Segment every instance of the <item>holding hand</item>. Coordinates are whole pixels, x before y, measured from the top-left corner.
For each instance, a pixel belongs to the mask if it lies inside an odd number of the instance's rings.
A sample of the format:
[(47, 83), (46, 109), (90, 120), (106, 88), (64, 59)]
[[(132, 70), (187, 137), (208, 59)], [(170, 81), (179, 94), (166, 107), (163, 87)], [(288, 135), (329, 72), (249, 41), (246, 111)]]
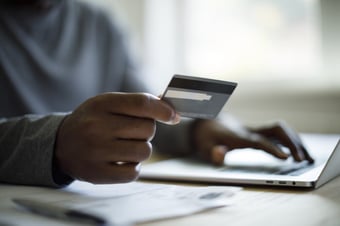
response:
[(174, 110), (167, 104), (154, 96), (146, 94), (107, 93), (92, 98), (86, 101), (76, 109), (73, 113), (66, 117), (59, 129), (57, 137), (55, 152), (55, 157), (58, 167), (65, 173), (73, 178), (88, 181), (94, 183), (118, 183), (127, 182), (136, 179), (139, 173), (140, 163), (148, 158), (152, 151), (152, 146), (150, 142), (156, 131), (155, 120), (169, 124), (177, 124), (180, 119)]
[(225, 155), (230, 151), (237, 148), (248, 148), (248, 147), (262, 150), (280, 159), (286, 159), (290, 156), (281, 150), (281, 149), (278, 145), (284, 146), (288, 148), (295, 161), (301, 161), (306, 160), (312, 163), (314, 160), (308, 153), (298, 135), (284, 123), (278, 123), (274, 125), (266, 127), (254, 129), (248, 129), (233, 119), (229, 118), (225, 125), (217, 121), (203, 120), (197, 121), (193, 132), (193, 142), (194, 148), (198, 153), (201, 158), (216, 165), (223, 165)]

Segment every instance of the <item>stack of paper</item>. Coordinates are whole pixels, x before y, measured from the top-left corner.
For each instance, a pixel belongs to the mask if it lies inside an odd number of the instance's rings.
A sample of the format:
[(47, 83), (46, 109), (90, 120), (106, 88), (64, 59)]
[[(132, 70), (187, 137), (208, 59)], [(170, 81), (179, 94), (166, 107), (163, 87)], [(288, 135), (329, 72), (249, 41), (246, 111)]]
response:
[[(1, 219), (5, 222), (17, 225), (26, 225), (45, 222), (53, 223), (57, 223), (58, 221), (29, 213), (17, 207), (11, 202), (11, 198), (27, 198), (48, 204), (62, 207), (75, 209), (101, 217), (113, 225), (129, 225), (137, 223), (164, 219), (188, 215), (206, 210), (225, 206), (230, 204), (231, 198), (239, 188), (235, 187), (219, 186), (180, 186), (160, 184), (136, 182), (126, 184), (104, 185), (94, 185), (83, 182), (76, 182), (66, 188), (62, 189), (51, 189), (36, 187), (15, 186), (3, 185), (0, 186), (0, 194), (7, 194), (4, 196), (0, 195), (0, 210), (4, 215), (1, 214)], [(62, 223), (67, 226), (67, 221)]]

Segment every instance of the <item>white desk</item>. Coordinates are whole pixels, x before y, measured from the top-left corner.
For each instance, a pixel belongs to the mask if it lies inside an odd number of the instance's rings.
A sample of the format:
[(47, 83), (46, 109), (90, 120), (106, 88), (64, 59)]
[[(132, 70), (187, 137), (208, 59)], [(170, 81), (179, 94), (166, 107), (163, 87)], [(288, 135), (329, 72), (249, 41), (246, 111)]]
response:
[(157, 226), (182, 226), (192, 225), (199, 226), (203, 225), (216, 226), (230, 226), (269, 225), (273, 226), (280, 225), (285, 226), (290, 225), (313, 226), (333, 226), (340, 225), (340, 177), (337, 178), (316, 190), (299, 190), (271, 188), (254, 188), (246, 187), (235, 196), (235, 201), (233, 205), (186, 217), (149, 223), (140, 225)]
[[(298, 190), (274, 188), (262, 188), (246, 187), (234, 196), (234, 201), (232, 205), (184, 217), (139, 224), (141, 226), (147, 225), (150, 226), (185, 226), (192, 225), (199, 226), (207, 225), (211, 226), (226, 225), (232, 226), (265, 225), (269, 225), (273, 226), (280, 225), (332, 226), (340, 224), (340, 177), (337, 178), (316, 190)], [(33, 215), (19, 211), (9, 200), (17, 195), (22, 196), (28, 195), (31, 198), (39, 197), (44, 192), (51, 195), (45, 198), (49, 200), (57, 200), (61, 202), (74, 194), (57, 189), (49, 189), (37, 187), (13, 186), (1, 185), (0, 198), (0, 225), (4, 222), (8, 222), (7, 218), (16, 219), (12, 225), (65, 225), (57, 221), (52, 224), (43, 217), (34, 218), (33, 221), (29, 221)], [(100, 193), (97, 189), (95, 193)]]

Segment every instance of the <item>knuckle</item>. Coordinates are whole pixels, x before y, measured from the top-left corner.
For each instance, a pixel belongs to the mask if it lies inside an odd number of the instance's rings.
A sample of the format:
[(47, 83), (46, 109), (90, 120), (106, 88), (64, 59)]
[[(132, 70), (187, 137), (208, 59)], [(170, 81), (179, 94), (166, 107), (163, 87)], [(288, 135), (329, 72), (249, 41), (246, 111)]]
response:
[(155, 135), (156, 131), (156, 124), (154, 120), (148, 120), (148, 124), (147, 129), (145, 135), (146, 135), (146, 139), (149, 141), (150, 140), (152, 140)]
[(276, 122), (272, 125), (272, 129), (275, 131), (277, 131), (281, 129), (281, 125), (280, 122)]
[(266, 139), (260, 135), (258, 134), (253, 133), (248, 136), (248, 140), (251, 144), (252, 147), (256, 149), (261, 149), (263, 147), (263, 143), (267, 142), (266, 141)]
[(152, 150), (152, 146), (150, 142), (145, 142), (139, 141), (141, 142), (135, 142), (133, 149), (132, 149), (130, 161), (135, 162), (139, 162), (143, 161), (147, 159), (151, 156)]
[(142, 140), (148, 141), (152, 139), (154, 136), (156, 132), (156, 124), (154, 120), (150, 119), (135, 119), (131, 124), (123, 126), (120, 127), (122, 128), (116, 128), (115, 134), (126, 134), (132, 138)]
[(274, 126), (273, 124), (274, 129), (278, 130), (282, 130), (286, 127), (286, 123), (284, 121), (280, 120), (276, 122), (275, 122)]
[(151, 96), (149, 94), (145, 93), (139, 93), (141, 94), (137, 94), (136, 97), (135, 101), (136, 106), (137, 106), (141, 109), (146, 109), (150, 108), (151, 102)]
[(83, 117), (81, 118), (79, 123), (81, 128), (79, 129), (82, 129), (84, 131), (91, 131), (93, 128), (97, 123), (97, 122), (96, 118), (89, 116), (85, 117)]
[(99, 123), (97, 119), (93, 118), (88, 118), (82, 121), (80, 128), (81, 126), (80, 130), (84, 137), (84, 142), (89, 143), (90, 143), (96, 140), (94, 138), (98, 137), (99, 133), (100, 135)]
[(147, 159), (151, 156), (152, 150), (152, 146), (151, 142), (144, 142), (141, 147), (139, 151), (138, 152), (139, 157), (140, 161), (143, 161)]
[(105, 93), (100, 95), (96, 95), (98, 96), (91, 97), (84, 102), (83, 105), (84, 107), (85, 105), (86, 109), (100, 109), (102, 105), (102, 102), (107, 98)]

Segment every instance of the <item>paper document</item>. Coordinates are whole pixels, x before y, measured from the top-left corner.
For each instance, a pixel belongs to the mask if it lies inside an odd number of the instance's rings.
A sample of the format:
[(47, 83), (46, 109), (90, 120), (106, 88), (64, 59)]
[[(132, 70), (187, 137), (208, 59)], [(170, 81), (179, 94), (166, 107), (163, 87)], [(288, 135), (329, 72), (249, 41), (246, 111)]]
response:
[[(76, 182), (66, 188), (62, 189), (51, 189), (47, 188), (18, 186), (0, 185), (0, 219), (5, 223), (17, 225), (52, 224), (57, 225), (58, 221), (29, 213), (17, 207), (11, 200), (11, 198), (27, 198), (62, 207), (75, 209), (102, 217), (112, 225), (131, 225), (136, 223), (145, 222), (188, 215), (206, 210), (225, 206), (231, 204), (231, 197), (241, 188), (222, 186), (181, 186), (135, 182), (126, 184), (106, 185), (94, 185), (83, 182)], [(68, 225), (68, 222), (58, 222), (62, 225)]]

